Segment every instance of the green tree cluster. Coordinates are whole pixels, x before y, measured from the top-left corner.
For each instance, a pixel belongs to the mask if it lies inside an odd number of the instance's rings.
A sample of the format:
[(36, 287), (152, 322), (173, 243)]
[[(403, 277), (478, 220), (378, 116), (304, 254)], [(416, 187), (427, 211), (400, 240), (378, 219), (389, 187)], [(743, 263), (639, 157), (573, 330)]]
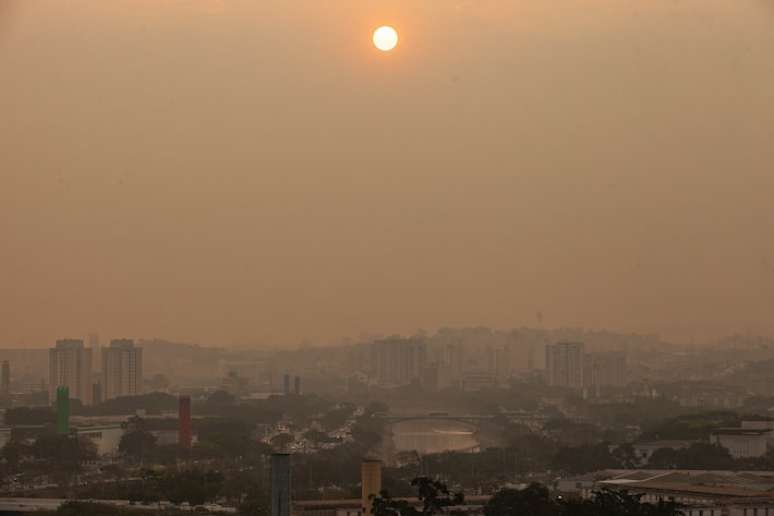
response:
[(20, 425), (54, 425), (56, 418), (54, 410), (50, 407), (17, 407), (7, 409), (4, 416), (6, 424), (12, 427)]
[(119, 452), (125, 456), (130, 458), (135, 461), (141, 463), (146, 459), (151, 458), (156, 450), (156, 446), (157, 438), (151, 433), (142, 429), (138, 429), (126, 433), (122, 436), (119, 445)]
[(725, 448), (718, 445), (707, 443), (695, 443), (689, 447), (681, 449), (662, 448), (655, 451), (648, 461), (648, 466), (652, 468), (665, 469), (735, 469), (736, 462)]
[(449, 509), (464, 503), (464, 495), (460, 493), (452, 493), (444, 483), (425, 477), (416, 477), (411, 482), (412, 487), (416, 490), (416, 495), (419, 501), (419, 507), (404, 499), (394, 499), (388, 492), (384, 491), (378, 496), (373, 499), (373, 516), (429, 516), (447, 511)]

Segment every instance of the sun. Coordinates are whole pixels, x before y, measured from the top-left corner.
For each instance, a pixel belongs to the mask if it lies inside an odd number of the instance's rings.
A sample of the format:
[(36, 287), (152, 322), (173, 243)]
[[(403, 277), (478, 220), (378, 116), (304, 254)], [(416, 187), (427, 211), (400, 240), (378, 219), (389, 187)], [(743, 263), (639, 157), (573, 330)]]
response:
[(390, 26), (381, 26), (374, 31), (373, 36), (373, 42), (376, 48), (384, 52), (390, 51), (395, 48), (398, 42), (398, 35), (396, 30)]

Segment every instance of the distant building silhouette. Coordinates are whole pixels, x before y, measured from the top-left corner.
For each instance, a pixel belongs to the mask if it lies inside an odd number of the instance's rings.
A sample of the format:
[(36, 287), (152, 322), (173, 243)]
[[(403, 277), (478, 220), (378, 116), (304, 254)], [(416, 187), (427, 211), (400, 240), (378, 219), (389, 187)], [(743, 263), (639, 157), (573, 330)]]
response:
[(2, 362), (2, 370), (0, 374), (0, 393), (7, 396), (10, 392), (10, 363), (7, 359)]
[(426, 364), (427, 351), (425, 342), (420, 338), (408, 338), (392, 337), (374, 342), (371, 349), (372, 370), (378, 383), (382, 385), (398, 386), (418, 382)]
[(84, 347), (83, 340), (67, 339), (61, 339), (56, 342), (56, 347), (49, 349), (49, 402), (54, 401), (58, 387), (67, 387), (71, 398), (80, 400), (84, 405), (92, 404), (92, 351)]
[(301, 377), (299, 376), (295, 376), (294, 381), (294, 394), (298, 396), (299, 395), (301, 395)]
[(103, 402), (103, 396), (102, 391), (103, 393), (102, 384), (100, 383), (94, 383), (92, 387), (92, 398), (94, 405), (99, 404)]
[(584, 384), (591, 392), (599, 395), (600, 389), (604, 387), (621, 387), (627, 384), (626, 363), (626, 353), (613, 351), (609, 352), (589, 353), (584, 356)]
[(550, 344), (546, 346), (546, 365), (547, 381), (549, 386), (563, 387), (581, 390), (584, 386), (584, 347), (583, 343), (575, 342), (561, 342), (554, 344)]
[(91, 333), (88, 337), (88, 346), (92, 352), (92, 358), (95, 370), (101, 366), (102, 362), (101, 347), (99, 337), (97, 333)]
[(287, 397), (290, 393), (291, 386), (290, 385), (291, 379), (290, 374), (286, 373), (285, 374), (283, 378), (283, 394)]
[(104, 401), (123, 396), (132, 396), (142, 394), (143, 388), (143, 360), (142, 348), (135, 346), (133, 341), (129, 339), (116, 339), (111, 341), (110, 346), (102, 350), (102, 396)]

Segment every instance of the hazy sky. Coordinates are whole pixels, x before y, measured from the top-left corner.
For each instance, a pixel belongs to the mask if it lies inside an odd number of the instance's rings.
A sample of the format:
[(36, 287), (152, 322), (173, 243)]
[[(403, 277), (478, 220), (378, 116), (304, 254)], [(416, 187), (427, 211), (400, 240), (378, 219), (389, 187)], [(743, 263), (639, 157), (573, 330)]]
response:
[[(402, 2), (351, 0), (0, 0), (0, 346), (43, 345), (60, 336), (155, 336), (221, 344), (329, 339), (366, 332), (394, 333), (448, 325), (534, 326), (539, 310), (548, 326), (578, 325), (663, 334), (671, 338), (709, 337), (737, 331), (774, 334), (774, 0), (409, 0)], [(383, 55), (371, 46), (370, 33), (380, 24), (394, 24), (402, 38), (395, 52)]]

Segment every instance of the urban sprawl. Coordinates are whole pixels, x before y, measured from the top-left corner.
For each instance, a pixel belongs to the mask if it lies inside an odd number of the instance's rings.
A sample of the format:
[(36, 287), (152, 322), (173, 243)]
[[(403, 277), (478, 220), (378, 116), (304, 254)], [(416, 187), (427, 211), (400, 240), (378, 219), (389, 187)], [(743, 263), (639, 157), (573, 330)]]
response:
[(616, 515), (773, 516), (774, 504), (774, 340), (746, 335), (687, 345), (666, 342), (657, 336), (570, 329), (521, 328), (505, 331), (482, 328), (444, 329), (431, 334), (421, 331), (411, 336), (370, 336), (323, 346), (224, 348), (147, 339), (62, 338), (47, 348), (1, 349), (0, 514), (123, 515), (200, 513), (281, 516), (375, 516), (453, 513), (471, 515)]

